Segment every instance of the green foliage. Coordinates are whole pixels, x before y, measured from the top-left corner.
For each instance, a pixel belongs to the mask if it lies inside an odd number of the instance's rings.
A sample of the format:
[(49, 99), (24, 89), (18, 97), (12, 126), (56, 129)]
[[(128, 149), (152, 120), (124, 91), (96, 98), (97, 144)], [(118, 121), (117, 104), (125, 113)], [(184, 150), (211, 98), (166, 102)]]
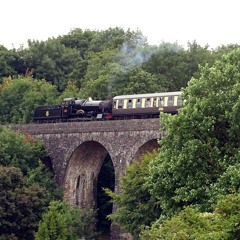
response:
[(67, 84), (67, 86), (64, 91), (63, 91), (59, 97), (59, 102), (62, 102), (64, 98), (75, 97), (79, 97), (79, 98), (81, 97), (79, 93), (79, 89), (73, 82), (69, 81)]
[(19, 168), (22, 172), (24, 176), (27, 176), (27, 180), (28, 184), (33, 186), (37, 184), (37, 185), (46, 190), (46, 199), (49, 203), (53, 199), (57, 199), (61, 198), (62, 194), (59, 188), (56, 187), (56, 183), (54, 182), (53, 175), (48, 168), (44, 165), (42, 161), (44, 161), (47, 156), (47, 153), (43, 147), (43, 143), (40, 141), (32, 138), (29, 134), (25, 134), (17, 133), (5, 127), (0, 127), (0, 165), (7, 167), (14, 167)]
[(33, 186), (35, 185), (39, 186), (44, 189), (45, 189), (45, 197), (47, 202), (50, 203), (50, 201), (62, 199), (63, 195), (63, 190), (57, 186), (56, 182), (55, 182), (53, 173), (39, 160), (38, 162), (38, 166), (32, 169), (28, 172), (27, 180), (28, 184)]
[(136, 94), (154, 92), (165, 92), (166, 88), (162, 87), (165, 85), (166, 78), (165, 80), (164, 76), (159, 77), (143, 70), (141, 67), (135, 67), (134, 69), (130, 70), (126, 73), (123, 73), (119, 81), (116, 81), (112, 88), (112, 95), (132, 94)]
[(33, 239), (34, 234), (37, 229), (38, 223), (41, 218), (42, 213), (44, 212), (47, 206), (45, 191), (41, 187), (33, 186), (28, 185), (26, 177), (25, 178), (19, 168), (11, 167), (5, 167), (0, 165), (0, 227), (1, 231), (0, 235), (0, 239), (13, 239), (24, 240), (28, 239), (29, 240)]
[[(161, 119), (164, 129), (168, 134), (160, 140), (161, 150), (159, 156), (151, 164), (150, 169), (149, 186), (153, 194), (159, 201), (165, 215), (169, 215), (174, 214), (185, 206), (190, 205), (195, 205), (205, 211), (211, 209), (210, 202), (216, 202), (216, 197), (218, 193), (226, 194), (239, 187), (237, 182), (239, 174), (231, 176), (237, 172), (235, 166), (239, 163), (240, 121), (239, 123), (240, 111), (239, 105), (240, 103), (240, 73), (239, 68), (240, 48), (228, 54), (223, 56), (221, 61), (217, 61), (212, 67), (206, 66), (201, 68), (201, 75), (199, 79), (195, 78), (190, 81), (188, 86), (184, 91), (183, 97), (185, 100), (185, 105), (176, 116), (161, 115)], [(225, 179), (234, 179), (236, 182), (231, 183)]]
[[(144, 44), (146, 40), (142, 35), (140, 31), (134, 32), (127, 31), (127, 32), (120, 28), (111, 28), (107, 30), (97, 32), (88, 30), (84, 32), (80, 29), (76, 29), (72, 31), (67, 35), (56, 39), (52, 38), (44, 42), (34, 41), (29, 41), (29, 47), (27, 52), (23, 56), (26, 66), (33, 71), (34, 78), (41, 79), (45, 79), (58, 87), (58, 90), (62, 92), (66, 87), (69, 80), (73, 81), (78, 87), (81, 87), (83, 80), (90, 70), (88, 68), (91, 58), (92, 53), (103, 53), (110, 50), (110, 51), (118, 49), (125, 41), (133, 47)], [(96, 86), (94, 91), (98, 91), (98, 86)], [(91, 97), (99, 97), (92, 94), (91, 92)], [(98, 70), (98, 65), (93, 67)], [(105, 94), (103, 98), (107, 98)]]
[(80, 90), (80, 95), (86, 98), (91, 97), (95, 99), (105, 99), (108, 94), (109, 90), (108, 87), (108, 83), (110, 80), (109, 76), (111, 69), (111, 64), (112, 60), (111, 60), (116, 53), (116, 50), (108, 50), (98, 53), (91, 53), (89, 56), (88, 62), (88, 66), (86, 74)]
[(30, 77), (25, 78), (21, 77), (14, 79), (8, 78), (4, 79), (3, 85), (0, 85), (0, 124), (19, 123), (27, 123), (31, 122), (34, 110), (37, 106), (56, 102), (57, 96), (57, 91), (55, 87), (44, 81), (34, 80)]
[(158, 204), (156, 200), (150, 193), (148, 188), (146, 184), (145, 185), (146, 178), (149, 174), (148, 169), (149, 162), (158, 154), (156, 153), (146, 154), (140, 161), (135, 161), (128, 167), (126, 171), (126, 175), (122, 177), (120, 184), (120, 193), (118, 194), (106, 189), (106, 191), (116, 205), (118, 209), (108, 217), (115, 223), (119, 224), (122, 228), (129, 232), (137, 239), (141, 229), (145, 226), (149, 226), (153, 222), (159, 217), (161, 213), (161, 209)]
[(5, 127), (0, 127), (0, 224), (1, 234), (0, 239), (16, 239), (14, 238), (26, 240), (24, 239), (32, 240), (42, 215), (51, 200), (61, 198), (61, 192), (57, 187), (54, 181), (53, 176), (47, 168), (40, 160), (44, 160), (46, 157), (46, 152), (41, 141), (33, 139), (29, 134), (21, 134), (13, 131)]
[(8, 167), (9, 166), (13, 166), (21, 169), (24, 175), (27, 175), (30, 171), (37, 167), (39, 163), (38, 164), (39, 159), (43, 159), (46, 155), (46, 151), (43, 148), (43, 144), (39, 141), (32, 138), (29, 134), (25, 134), (17, 133), (5, 127), (0, 127), (0, 165)]
[[(133, 172), (129, 174), (133, 180), (133, 186), (141, 186), (137, 195), (146, 197), (147, 201), (142, 204), (142, 198), (134, 199), (126, 189), (122, 196), (111, 194), (114, 202), (120, 206), (120, 211), (114, 215), (115, 221), (137, 236), (141, 226), (149, 225), (162, 210), (158, 207), (157, 215), (148, 216), (150, 203), (155, 204), (160, 203), (163, 210), (162, 216), (174, 214), (189, 205), (193, 205), (205, 211), (211, 209), (211, 204), (216, 202), (219, 195), (238, 191), (240, 182), (239, 161), (240, 100), (239, 65), (240, 54), (238, 45), (221, 46), (215, 50), (209, 51), (208, 46), (202, 47), (195, 42), (187, 44), (189, 48), (185, 49), (176, 43), (163, 43), (158, 46), (149, 46), (145, 38), (140, 31), (125, 31), (120, 28), (111, 28), (105, 31), (95, 31), (76, 29), (65, 35), (56, 39), (51, 38), (44, 42), (30, 41), (27, 49), (9, 50), (0, 45), (0, 124), (27, 123), (31, 122), (34, 109), (40, 105), (57, 103), (59, 96), (58, 91), (62, 93), (60, 98), (69, 97), (92, 97), (96, 99), (105, 99), (121, 94), (128, 94), (177, 90), (183, 87), (189, 86), (184, 90), (185, 106), (177, 116), (162, 115), (162, 124), (168, 135), (161, 140), (162, 149), (158, 157), (151, 162), (150, 173), (144, 170), (143, 178), (137, 179)], [(1, 128), (0, 133), (0, 164), (4, 166), (13, 166), (21, 168), (24, 176), (28, 176), (28, 186), (48, 189), (45, 196), (48, 202), (53, 198), (58, 198), (59, 194), (54, 191), (55, 187), (49, 172), (38, 160), (46, 156), (40, 144), (32, 139), (28, 134), (24, 136), (19, 134), (15, 135)], [(0, 235), (0, 239), (15, 239), (14, 234)], [(123, 189), (127, 188), (124, 184), (131, 185), (131, 180), (124, 180)], [(148, 184), (143, 184), (148, 175)], [(141, 168), (137, 166), (132, 168)]]
[[(134, 31), (129, 30), (125, 31), (121, 28), (116, 27), (101, 31), (94, 31), (78, 29), (71, 30), (68, 34), (54, 38), (50, 38), (45, 41), (35, 41), (29, 40), (27, 49), (22, 48), (9, 50), (0, 45), (0, 77), (31, 76), (36, 79), (44, 79), (56, 86), (59, 92), (63, 92), (67, 86), (69, 81), (75, 84), (78, 88), (82, 88), (80, 94), (84, 97), (92, 96), (93, 98), (104, 99), (120, 94), (137, 93), (144, 93), (147, 88), (149, 92), (154, 91), (174, 91), (187, 86), (187, 82), (194, 76), (199, 78), (199, 65), (203, 66), (207, 63), (211, 67), (215, 59), (220, 59), (223, 53), (227, 53), (231, 50), (238, 48), (238, 45), (234, 45), (222, 46), (210, 51), (207, 46), (202, 47), (195, 42), (189, 43), (186, 49), (176, 43), (169, 43), (163, 42), (158, 46), (154, 46), (148, 45), (147, 40), (140, 30)], [(137, 73), (136, 78), (133, 77), (132, 73)]]
[(13, 76), (11, 75), (16, 75), (16, 72), (13, 66), (13, 65), (17, 58), (17, 54), (13, 51), (12, 50), (10, 51), (6, 48), (4, 46), (0, 45), (0, 83), (2, 82), (2, 78), (4, 77)]
[(78, 49), (79, 52), (80, 50), (80, 55), (84, 60), (87, 56), (87, 52), (89, 48), (89, 46), (96, 33), (96, 31), (87, 30), (83, 31), (82, 29), (77, 28), (72, 30), (66, 35), (60, 36), (58, 38), (62, 44), (63, 44), (68, 48), (73, 48)]
[(227, 45), (222, 45), (217, 47), (213, 52), (214, 57), (216, 60), (220, 60), (222, 56), (222, 55), (227, 54), (234, 50), (238, 49), (240, 46), (240, 45), (236, 44), (229, 44)]
[(199, 65), (204, 65), (207, 63), (211, 66), (215, 58), (212, 55), (211, 51), (206, 48), (208, 47), (202, 47), (195, 42), (188, 44), (188, 48), (186, 50), (182, 47), (176, 43), (167, 43), (163, 42), (153, 53), (147, 62), (143, 65), (143, 69), (148, 72), (155, 75), (159, 79), (165, 78), (165, 81), (161, 84), (169, 91), (179, 91), (182, 87), (186, 87), (189, 80), (194, 76), (198, 76)]
[(165, 91), (166, 81), (164, 76), (159, 77), (148, 72), (142, 69), (142, 64), (148, 60), (156, 48), (145, 46), (132, 46), (124, 44), (118, 49), (110, 50), (108, 49), (98, 53), (94, 53), (89, 56), (88, 67), (82, 87), (79, 94), (86, 97), (90, 96), (96, 99), (103, 99), (107, 97), (110, 97), (121, 94), (131, 94), (161, 91)]
[[(121, 94), (143, 93), (148, 92), (180, 90), (181, 87), (186, 87), (188, 81), (194, 76), (199, 78), (199, 65), (205, 65), (207, 62), (211, 67), (215, 59), (219, 59), (222, 54), (237, 48), (237, 45), (223, 46), (211, 51), (208, 48), (208, 46), (202, 47), (195, 42), (189, 43), (186, 49), (176, 43), (168, 43), (164, 42), (158, 46), (152, 46), (147, 44), (147, 39), (143, 36), (141, 31), (126, 31), (117, 27), (101, 31), (95, 31), (76, 29), (71, 30), (67, 35), (60, 36), (57, 38), (50, 38), (46, 41), (33, 41), (29, 40), (27, 49), (20, 48), (9, 51), (4, 48), (0, 49), (0, 56), (2, 52), (3, 59), (0, 71), (0, 76), (32, 75), (36, 79), (43, 79), (57, 86), (58, 92), (63, 92), (68, 85), (69, 81), (81, 89), (80, 97), (92, 97), (96, 99), (104, 99)], [(134, 72), (137, 75), (133, 77)]]
[(61, 44), (60, 39), (49, 38), (46, 42), (40, 41), (30, 41), (29, 39), (28, 46), (29, 44), (28, 50), (23, 57), (26, 65), (33, 73), (34, 78), (39, 79), (44, 79), (49, 82), (57, 86), (58, 90), (60, 91), (64, 90), (75, 66), (80, 60), (81, 62), (81, 57), (78, 50), (74, 48), (68, 48)]
[(142, 232), (141, 239), (144, 240), (154, 240), (158, 239), (167, 240), (171, 239), (172, 240), (188, 240), (192, 239), (205, 240), (211, 240), (228, 239), (228, 234), (224, 230), (220, 228), (219, 222), (219, 216), (209, 213), (200, 214), (199, 212), (189, 207), (185, 209), (177, 215), (172, 217), (171, 219), (167, 220), (162, 224), (157, 222), (150, 230), (146, 230)]
[(227, 167), (226, 171), (218, 178), (216, 182), (212, 187), (212, 195), (210, 201), (214, 202), (214, 201), (218, 195), (222, 195), (228, 193), (233, 193), (237, 192), (240, 188), (240, 163), (236, 163), (235, 165), (231, 165)]
[(48, 240), (76, 240), (84, 236), (87, 239), (92, 239), (94, 235), (93, 233), (94, 215), (93, 211), (89, 210), (82, 211), (76, 207), (72, 207), (65, 202), (54, 201), (50, 203), (49, 210), (43, 215), (43, 219), (40, 223), (38, 231), (35, 236), (35, 240), (43, 240), (41, 239)]
[(219, 224), (220, 225), (219, 230), (224, 229), (225, 232), (229, 234), (229, 238), (227, 239), (239, 239), (240, 237), (240, 195), (239, 193), (235, 193), (233, 194), (229, 194), (225, 196), (220, 196), (220, 197), (216, 206), (215, 205), (215, 209), (214, 213), (220, 215), (220, 219)]
[(126, 32), (121, 28), (115, 27), (117, 28), (110, 28), (106, 30), (97, 32), (95, 32), (94, 36), (89, 45), (89, 47), (88, 51), (91, 52), (102, 52), (108, 49), (110, 50), (117, 49), (123, 45), (124, 44), (126, 44), (132, 48), (136, 48), (136, 46), (142, 46), (146, 44), (146, 38), (143, 36), (141, 31), (137, 30), (138, 31), (133, 31), (127, 30)]
[(143, 231), (141, 235), (141, 240), (154, 240), (158, 239), (167, 240), (171, 239), (186, 240), (194, 239), (203, 240), (217, 240), (221, 239), (224, 240), (239, 239), (240, 235), (240, 226), (239, 228), (240, 220), (240, 194), (229, 194), (231, 195), (222, 196), (219, 200), (212, 213), (208, 212), (204, 212), (202, 213), (191, 207), (187, 207), (182, 211), (178, 214), (169, 219), (164, 221), (165, 222), (158, 221), (150, 228)]
[[(207, 45), (203, 47), (196, 43), (198, 42), (194, 41), (192, 43), (188, 42), (188, 48), (183, 59), (184, 63), (185, 61), (186, 63), (187, 68), (183, 69), (186, 71), (184, 73), (188, 75), (190, 77), (188, 80), (192, 79), (191, 78), (192, 76), (196, 78), (199, 78), (200, 76), (199, 68), (200, 66), (204, 66), (207, 64), (211, 67), (214, 63), (216, 59), (216, 57), (213, 53), (215, 52), (209, 50)], [(180, 88), (184, 86), (187, 86), (188, 81), (185, 81), (185, 84), (179, 86)]]

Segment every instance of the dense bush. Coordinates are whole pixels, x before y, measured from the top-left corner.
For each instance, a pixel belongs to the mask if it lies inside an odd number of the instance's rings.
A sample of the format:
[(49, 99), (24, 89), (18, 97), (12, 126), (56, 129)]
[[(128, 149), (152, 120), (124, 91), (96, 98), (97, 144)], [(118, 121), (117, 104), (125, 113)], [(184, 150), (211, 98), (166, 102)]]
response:
[(53, 178), (53, 174), (49, 170), (42, 162), (46, 155), (42, 142), (32, 138), (30, 135), (18, 133), (4, 127), (0, 127), (0, 211), (0, 222), (1, 234), (0, 238), (13, 239), (15, 237), (18, 239), (26, 239), (31, 240), (36, 232), (39, 222), (50, 201), (61, 198), (61, 191), (57, 188)]
[(20, 169), (13, 167), (6, 167), (0, 166), (0, 229), (1, 227), (0, 239), (14, 239), (14, 237), (19, 240), (33, 239), (33, 237), (38, 227), (38, 223), (41, 218), (42, 213), (46, 210), (48, 203), (45, 199), (46, 199), (46, 190), (36, 185), (29, 185), (26, 177), (24, 177)]
[(173, 239), (183, 240), (187, 239), (210, 240), (220, 240), (218, 239), (226, 240), (239, 239), (240, 235), (240, 226), (239, 228), (240, 220), (240, 194), (236, 193), (234, 194), (230, 194), (225, 196), (221, 196), (216, 205), (213, 212), (200, 212), (192, 207), (187, 207), (182, 211), (178, 214), (169, 219), (162, 222), (161, 221), (157, 222), (149, 229), (143, 231), (141, 236), (141, 240), (154, 240), (159, 239), (166, 240)]
[(82, 237), (86, 239), (92, 239), (95, 237), (94, 228), (95, 220), (94, 216), (94, 212), (90, 210), (81, 210), (77, 207), (73, 207), (68, 204), (69, 203), (57, 201), (53, 201), (50, 205), (48, 210), (43, 216), (43, 218), (39, 225), (39, 229), (35, 236), (35, 240), (59, 240), (57, 239), (66, 240), (70, 239), (77, 240)]
[(58, 94), (56, 87), (50, 84), (43, 80), (35, 80), (30, 77), (19, 77), (17, 78), (5, 78), (2, 84), (0, 84), (0, 124), (19, 123), (28, 123), (32, 121), (33, 113), (35, 108), (40, 105), (51, 104), (56, 103)]

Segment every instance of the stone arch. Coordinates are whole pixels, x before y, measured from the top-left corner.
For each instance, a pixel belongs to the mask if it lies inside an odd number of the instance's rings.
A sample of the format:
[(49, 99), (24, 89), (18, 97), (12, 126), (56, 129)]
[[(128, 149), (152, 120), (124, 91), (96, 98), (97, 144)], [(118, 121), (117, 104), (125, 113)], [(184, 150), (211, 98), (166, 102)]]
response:
[(143, 155), (149, 152), (151, 152), (155, 150), (159, 149), (158, 139), (153, 139), (151, 140), (150, 140), (143, 144), (137, 151), (134, 155), (133, 160), (137, 160)]
[(109, 154), (104, 146), (98, 142), (94, 141), (85, 141), (76, 148), (73, 152), (69, 159), (65, 175), (64, 184), (64, 199), (71, 203), (73, 205), (77, 205), (81, 208), (96, 208), (97, 185), (98, 177), (100, 170), (105, 159)]

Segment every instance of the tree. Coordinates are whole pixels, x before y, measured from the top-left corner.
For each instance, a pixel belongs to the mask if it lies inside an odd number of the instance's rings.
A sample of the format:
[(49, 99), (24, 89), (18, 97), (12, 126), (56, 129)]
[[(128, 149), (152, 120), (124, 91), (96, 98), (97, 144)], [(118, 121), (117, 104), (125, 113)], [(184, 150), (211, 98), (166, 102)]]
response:
[[(75, 68), (75, 64), (82, 60), (78, 49), (65, 47), (60, 41), (60, 39), (49, 38), (46, 42), (40, 41), (30, 41), (29, 39), (28, 46), (29, 44), (28, 50), (23, 57), (25, 64), (32, 72), (34, 78), (39, 79), (44, 79), (49, 82), (56, 86), (60, 92), (64, 90), (66, 86), (72, 72)], [(78, 80), (76, 79), (70, 79), (73, 80)]]
[(79, 90), (80, 90), (73, 82), (69, 81), (67, 84), (67, 86), (64, 91), (63, 91), (59, 97), (59, 102), (62, 102), (64, 98), (75, 97), (79, 97), (80, 99), (81, 95), (79, 94)]
[(188, 43), (188, 49), (185, 50), (183, 47), (176, 43), (170, 43), (164, 42), (160, 44), (158, 48), (154, 51), (152, 55), (147, 62), (143, 65), (143, 69), (148, 72), (153, 74), (157, 77), (162, 78), (163, 75), (166, 79), (163, 86), (169, 91), (179, 91), (182, 87), (186, 87), (188, 82), (192, 77), (197, 76), (199, 69), (199, 65), (204, 65), (207, 63), (211, 66), (214, 58), (211, 52), (207, 46), (203, 48), (194, 41), (193, 43)]
[(0, 83), (2, 82), (2, 78), (5, 77), (13, 76), (17, 74), (16, 69), (14, 68), (14, 64), (16, 60), (17, 62), (18, 57), (15, 51), (13, 50), (9, 50), (3, 46), (1, 44), (0, 46)]
[(215, 59), (220, 60), (223, 54), (227, 54), (233, 51), (234, 50), (238, 49), (240, 46), (240, 45), (236, 44), (230, 44), (226, 45), (223, 45), (219, 46), (213, 50), (212, 54), (213, 54)]
[(94, 99), (105, 99), (108, 94), (109, 90), (108, 89), (108, 82), (109, 82), (111, 78), (109, 77), (111, 69), (111, 64), (113, 56), (116, 54), (116, 50), (108, 50), (98, 53), (93, 53), (89, 54), (88, 65), (86, 74), (80, 90), (80, 95), (86, 98), (88, 97), (92, 97)]
[(192, 239), (205, 240), (209, 239), (213, 240), (217, 240), (221, 239), (225, 240), (230, 239), (239, 239), (240, 234), (240, 230), (239, 226), (240, 222), (239, 217), (240, 200), (240, 196), (239, 192), (234, 194), (230, 194), (225, 196), (221, 196), (214, 208), (214, 212), (201, 212), (191, 207), (187, 207), (182, 211), (178, 214), (168, 219), (163, 222), (159, 221), (154, 224), (150, 229), (146, 229), (142, 232), (141, 236), (141, 240), (151, 240), (160, 239), (164, 240), (173, 239)]
[(233, 186), (235, 191), (239, 188), (239, 184), (232, 184), (224, 180), (231, 178), (231, 173), (236, 173), (230, 169), (239, 163), (240, 124), (239, 120), (240, 114), (240, 81), (239, 63), (240, 53), (240, 48), (222, 57), (221, 61), (216, 61), (213, 67), (206, 66), (201, 68), (199, 79), (195, 78), (190, 81), (187, 88), (183, 91), (184, 107), (180, 110), (178, 115), (173, 116), (165, 115), (161, 115), (161, 121), (163, 125), (163, 129), (167, 134), (160, 141), (161, 149), (159, 157), (155, 158), (150, 165), (150, 170), (149, 185), (151, 193), (157, 198), (163, 210), (163, 215), (171, 215), (181, 210), (184, 206), (193, 205), (204, 211), (211, 209), (211, 202), (216, 202), (218, 190), (223, 194), (231, 193)]
[(152, 92), (161, 91), (165, 91), (166, 80), (164, 76), (158, 76), (150, 73), (142, 69), (142, 64), (148, 60), (155, 50), (155, 48), (142, 45), (136, 46), (124, 44), (117, 49), (111, 50), (108, 49), (102, 52), (90, 54), (88, 67), (80, 93), (82, 95), (86, 97), (90, 96), (94, 98), (103, 99), (121, 94), (128, 94)]
[(181, 86), (182, 88), (190, 78), (189, 76), (185, 74), (187, 68), (185, 52), (184, 48), (176, 43), (170, 44), (172, 43), (166, 43), (164, 42), (158, 46), (147, 61), (143, 65), (143, 69), (148, 72), (155, 75), (156, 77), (162, 79), (164, 76), (165, 80), (161, 86), (165, 88), (169, 91), (179, 91)]
[(137, 239), (140, 232), (143, 227), (150, 226), (159, 216), (161, 212), (161, 208), (158, 204), (155, 198), (151, 195), (147, 186), (145, 183), (147, 177), (149, 173), (148, 171), (148, 167), (150, 160), (154, 158), (157, 154), (155, 152), (150, 154), (145, 155), (140, 161), (134, 161), (126, 170), (126, 175), (122, 177), (120, 184), (120, 193), (118, 194), (106, 189), (106, 191), (112, 199), (113, 203), (115, 203), (117, 207), (116, 211), (108, 216), (115, 223), (120, 225), (124, 229), (129, 232)]
[(44, 189), (38, 186), (30, 186), (28, 185), (26, 177), (24, 177), (20, 169), (13, 167), (5, 167), (0, 165), (0, 229), (1, 227), (0, 239), (14, 239), (14, 237), (19, 240), (32, 239), (37, 229), (38, 223), (41, 218), (42, 213), (44, 212), (47, 206), (46, 198)]
[(5, 78), (3, 82), (0, 86), (0, 124), (19, 123), (27, 123), (31, 122), (33, 117), (34, 109), (40, 105), (51, 104), (56, 103), (58, 99), (58, 95), (56, 87), (50, 84), (43, 80), (35, 80), (30, 77), (20, 77), (16, 78)]
[(47, 154), (43, 147), (43, 143), (38, 140), (34, 139), (28, 134), (22, 134), (11, 130), (5, 127), (0, 127), (0, 224), (2, 239), (14, 239), (15, 236), (18, 239), (27, 239), (31, 240), (36, 230), (42, 214), (46, 209), (50, 201), (54, 199), (59, 199), (62, 197), (62, 193), (54, 181), (53, 175), (49, 169), (41, 162), (46, 160)]
[(90, 43), (88, 51), (97, 53), (98, 52), (102, 52), (108, 50), (112, 50), (121, 48), (124, 44), (128, 45), (129, 47), (133, 49), (140, 46), (144, 46), (145, 45), (147, 41), (140, 30), (134, 31), (130, 31), (129, 28), (126, 32), (121, 28), (115, 27), (117, 28), (110, 28), (106, 30), (97, 32), (95, 33), (93, 38)]
[(43, 147), (42, 142), (34, 139), (28, 134), (24, 134), (18, 133), (4, 127), (0, 127), (0, 165), (7, 167), (13, 167), (20, 168), (23, 174), (26, 175), (33, 169), (38, 167), (39, 163), (38, 163), (40, 159), (44, 159), (47, 154)]
[(63, 44), (68, 48), (74, 48), (80, 51), (80, 55), (82, 59), (86, 59), (89, 46), (96, 33), (96, 31), (87, 30), (83, 31), (82, 29), (77, 28), (72, 30), (66, 35), (60, 36), (58, 38), (62, 44)]
[(71, 240), (76, 240), (84, 236), (87, 239), (92, 239), (94, 235), (92, 227), (94, 222), (94, 215), (93, 211), (89, 210), (85, 212), (76, 207), (72, 207), (65, 202), (59, 201), (53, 201), (50, 205), (48, 211), (43, 215), (43, 219), (40, 223), (38, 231), (35, 236), (35, 240), (68, 240), (73, 239)]
[(194, 41), (191, 43), (192, 42), (188, 42), (188, 48), (185, 54), (185, 60), (187, 68), (185, 68), (185, 74), (189, 76), (188, 81), (182, 86), (186, 87), (187, 85), (186, 83), (193, 77), (198, 78), (200, 77), (199, 70), (199, 66), (205, 66), (207, 63), (210, 68), (214, 63), (216, 59), (217, 60), (215, 55), (212, 53), (214, 52), (209, 50), (209, 46), (207, 45), (203, 47), (196, 43), (198, 42)]
[(134, 94), (148, 93), (157, 92), (165, 92), (166, 88), (164, 87), (166, 82), (166, 78), (163, 76), (157, 76), (143, 70), (142, 67), (136, 67), (131, 70), (129, 68), (129, 71), (125, 73), (119, 74), (121, 77), (113, 84), (112, 89), (112, 95), (115, 96), (115, 95)]
[(52, 171), (41, 161), (39, 159), (38, 164), (38, 166), (32, 169), (28, 172), (27, 179), (27, 183), (31, 186), (36, 186), (40, 187), (45, 190), (45, 200), (48, 204), (49, 203), (54, 200), (58, 200), (62, 199), (63, 195), (63, 191), (56, 183), (54, 179), (54, 175)]
[(5, 127), (0, 127), (0, 165), (7, 167), (15, 167), (20, 169), (24, 176), (27, 176), (27, 180), (28, 184), (33, 186), (36, 184), (44, 189), (45, 189), (47, 198), (48, 201), (61, 198), (61, 191), (57, 188), (53, 178), (53, 174), (50, 168), (48, 168), (46, 161), (48, 157), (47, 153), (43, 146), (43, 143), (39, 140), (33, 138), (28, 134), (24, 134), (13, 131)]

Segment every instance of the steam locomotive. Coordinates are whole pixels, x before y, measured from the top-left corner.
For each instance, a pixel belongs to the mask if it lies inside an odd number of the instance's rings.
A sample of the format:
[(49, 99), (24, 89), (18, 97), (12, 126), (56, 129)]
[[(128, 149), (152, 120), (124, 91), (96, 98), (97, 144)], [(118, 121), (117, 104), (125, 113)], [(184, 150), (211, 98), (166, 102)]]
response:
[(52, 105), (40, 106), (35, 109), (34, 114), (33, 121), (37, 123), (52, 122), (79, 121), (100, 120), (123, 119), (146, 118), (154, 118), (159, 117), (160, 112), (176, 114), (182, 105), (181, 92), (167, 92), (165, 93), (137, 94), (116, 96), (111, 100), (99, 100), (72, 98), (65, 98), (61, 105)]

